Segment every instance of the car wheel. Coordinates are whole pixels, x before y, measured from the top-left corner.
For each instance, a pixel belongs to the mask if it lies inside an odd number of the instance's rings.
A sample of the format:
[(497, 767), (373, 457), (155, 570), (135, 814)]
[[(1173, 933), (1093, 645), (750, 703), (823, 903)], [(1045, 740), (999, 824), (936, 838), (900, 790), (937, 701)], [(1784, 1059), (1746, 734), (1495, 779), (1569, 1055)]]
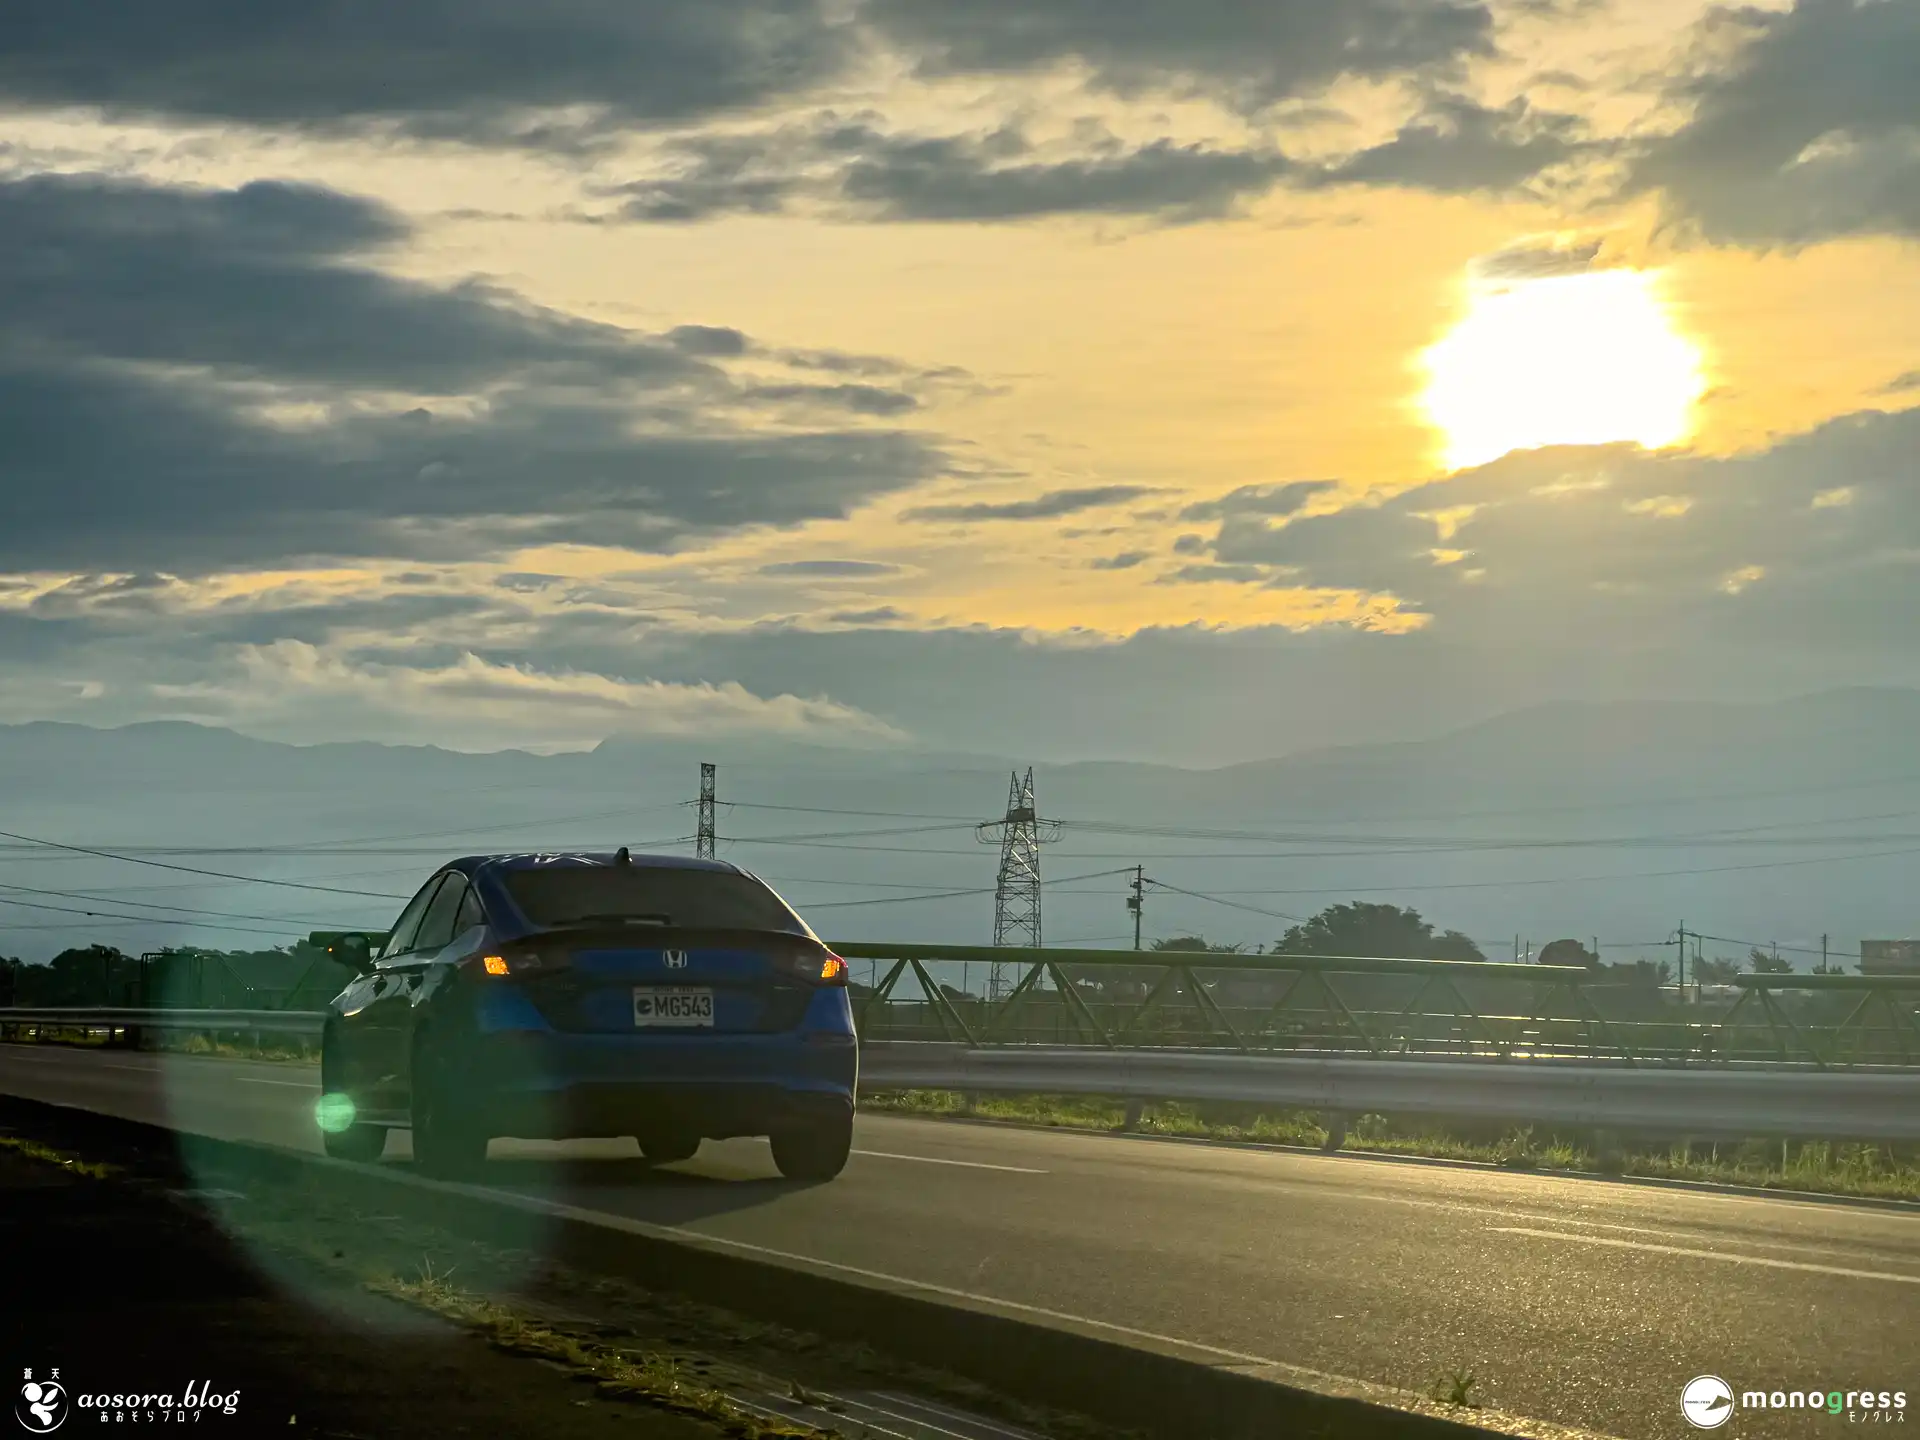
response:
[(386, 1128), (353, 1121), (356, 1106), (344, 1082), (344, 1073), (338, 1050), (339, 1039), (330, 1029), (323, 1034), (321, 1069), (322, 1098), (315, 1110), (321, 1126), (324, 1152), (332, 1158), (362, 1163), (377, 1161), (384, 1152), (387, 1136)]
[(322, 1131), (325, 1154), (332, 1158), (361, 1163), (377, 1161), (384, 1152), (388, 1133), (385, 1127), (356, 1123), (341, 1131)]
[(852, 1117), (839, 1120), (798, 1124), (774, 1130), (770, 1138), (773, 1160), (783, 1176), (795, 1181), (824, 1181), (833, 1179), (843, 1170), (850, 1153), (852, 1137)]
[(669, 1164), (693, 1158), (700, 1146), (702, 1137), (695, 1133), (669, 1131), (645, 1134), (637, 1137), (644, 1159), (653, 1164)]
[(429, 1046), (416, 1051), (411, 1087), (412, 1143), (416, 1166), (423, 1174), (440, 1179), (472, 1178), (483, 1166), (490, 1137), (472, 1106), (462, 1102), (444, 1064)]

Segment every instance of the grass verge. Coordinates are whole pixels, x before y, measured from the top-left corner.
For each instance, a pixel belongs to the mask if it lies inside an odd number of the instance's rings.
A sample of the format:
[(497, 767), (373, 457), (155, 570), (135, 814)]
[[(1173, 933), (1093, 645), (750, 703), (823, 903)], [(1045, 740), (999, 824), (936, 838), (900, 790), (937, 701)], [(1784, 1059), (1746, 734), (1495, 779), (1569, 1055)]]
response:
[(26, 1137), (0, 1134), (0, 1148), (10, 1151), (24, 1158), (93, 1179), (106, 1179), (119, 1172), (117, 1167), (71, 1155)]
[[(1480, 1162), (1518, 1170), (1580, 1172), (1709, 1182), (1879, 1199), (1920, 1200), (1920, 1164), (1910, 1147), (1826, 1140), (1601, 1145), (1590, 1133), (1558, 1133), (1539, 1127), (1451, 1127), (1426, 1120), (1367, 1115), (1358, 1117), (1347, 1131), (1346, 1147), (1370, 1152)], [(970, 1106), (965, 1095), (942, 1091), (862, 1092), (863, 1110), (897, 1115), (975, 1119), (1098, 1131), (1121, 1131), (1126, 1117), (1125, 1102), (1100, 1098), (1050, 1095), (978, 1096)], [(1323, 1146), (1328, 1133), (1314, 1114), (1234, 1104), (1202, 1105), (1163, 1102), (1144, 1105), (1135, 1134), (1314, 1147)]]

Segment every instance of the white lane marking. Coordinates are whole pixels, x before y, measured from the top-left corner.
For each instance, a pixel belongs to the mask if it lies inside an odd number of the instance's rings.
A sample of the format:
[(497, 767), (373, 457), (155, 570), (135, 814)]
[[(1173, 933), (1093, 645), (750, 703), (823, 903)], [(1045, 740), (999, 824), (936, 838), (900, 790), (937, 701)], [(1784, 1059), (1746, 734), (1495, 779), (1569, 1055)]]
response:
[[(870, 1401), (855, 1401), (860, 1408), (891, 1420), (911, 1424), (918, 1424), (922, 1429), (935, 1431), (940, 1436), (952, 1437), (952, 1440), (976, 1440), (961, 1431), (950, 1429), (920, 1416), (900, 1413)], [(890, 1432), (900, 1434), (905, 1432)]]
[(1028, 1167), (985, 1163), (891, 1152), (884, 1152), (856, 1149), (851, 1154), (875, 1158), (883, 1158), (1027, 1174), (1048, 1174), (1047, 1170)]
[(1599, 1236), (1517, 1227), (1489, 1227), (1493, 1232), (1528, 1236), (1756, 1266), (1907, 1284), (1920, 1284), (1920, 1275), (1866, 1270), (1687, 1247), (1671, 1246)]
[(261, 1084), (292, 1087), (306, 1089), (311, 1089), (315, 1088), (313, 1081), (293, 1081), (259, 1077), (251, 1077), (243, 1076), (237, 1078), (243, 1083)]
[(904, 1396), (890, 1392), (874, 1392), (876, 1398), (897, 1406), (908, 1412), (908, 1418), (913, 1418), (913, 1411), (929, 1414), (1008, 1437), (1012, 1440), (1036, 1440), (1032, 1432), (1015, 1430), (994, 1423), (980, 1417), (961, 1413), (919, 1398)]
[[(393, 1175), (395, 1183), (426, 1186), (438, 1183), (480, 1195), (525, 1211), (700, 1246), (712, 1246), (776, 1259), (890, 1285), (1095, 1329), (1212, 1356), (1239, 1365), (1253, 1366), (1344, 1388), (1348, 1393), (1390, 1398), (1392, 1404), (1413, 1398), (1410, 1392), (1199, 1342), (931, 1282), (826, 1260), (680, 1226), (658, 1224), (606, 1211), (593, 1210), (515, 1192), (447, 1182), (431, 1182), (409, 1175)], [(1563, 1435), (1593, 1434), (1565, 1426), (1536, 1422), (1542, 1429)]]
[[(1548, 1224), (1577, 1226), (1678, 1239), (1700, 1240), (1707, 1237), (1696, 1231), (1630, 1225), (1564, 1216), (1536, 1215), (1514, 1212), (1504, 1218), (1527, 1220), (1538, 1220)], [(1858, 1249), (1847, 1249), (1829, 1245), (1806, 1244), (1795, 1241), (1777, 1240), (1746, 1234), (1725, 1236), (1734, 1243), (1766, 1249), (1796, 1251), (1803, 1253), (1862, 1258)]]

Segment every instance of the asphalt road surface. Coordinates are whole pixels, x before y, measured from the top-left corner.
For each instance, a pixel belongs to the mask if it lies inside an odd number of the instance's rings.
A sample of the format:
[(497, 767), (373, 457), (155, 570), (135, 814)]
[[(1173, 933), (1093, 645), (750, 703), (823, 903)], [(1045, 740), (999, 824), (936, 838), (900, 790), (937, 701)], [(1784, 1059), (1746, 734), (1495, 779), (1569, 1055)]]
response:
[[(1920, 1213), (1456, 1167), (862, 1116), (849, 1169), (830, 1186), (797, 1187), (778, 1182), (764, 1141), (708, 1142), (692, 1162), (648, 1171), (631, 1142), (494, 1143), (487, 1182), (818, 1263), (894, 1277), (1139, 1339), (1422, 1392), (1442, 1373), (1471, 1370), (1481, 1399), (1513, 1413), (1631, 1438), (1691, 1434), (1678, 1405), (1684, 1383), (1701, 1373), (1723, 1376), (1735, 1389), (1902, 1390), (1920, 1412)], [(317, 1150), (315, 1071), (298, 1066), (0, 1045), (0, 1090), (229, 1138)], [(1802, 1412), (1737, 1415), (1724, 1435), (1812, 1435), (1850, 1421)], [(404, 1163), (409, 1150), (396, 1138), (386, 1163)]]

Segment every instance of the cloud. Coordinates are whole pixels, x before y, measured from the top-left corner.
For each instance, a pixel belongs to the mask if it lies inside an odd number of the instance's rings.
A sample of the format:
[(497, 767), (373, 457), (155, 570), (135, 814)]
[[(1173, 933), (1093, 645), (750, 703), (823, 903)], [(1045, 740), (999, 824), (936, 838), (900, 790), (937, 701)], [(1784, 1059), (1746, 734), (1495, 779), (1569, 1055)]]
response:
[(1511, 191), (1549, 167), (1573, 158), (1581, 149), (1573, 117), (1534, 109), (1521, 100), (1501, 109), (1490, 109), (1458, 95), (1433, 98), (1424, 112), (1401, 128), (1392, 140), (1362, 151), (1325, 170), (1318, 181), (1324, 184), (1398, 185), (1448, 194)]
[(1197, 144), (1182, 145), (1163, 139), (1115, 153), (1012, 164), (996, 163), (978, 143), (950, 137), (908, 141), (880, 137), (844, 171), (839, 196), (879, 218), (902, 221), (1003, 221), (1043, 215), (1080, 214), (1151, 215), (1185, 222), (1230, 214), (1242, 200), (1264, 193), (1298, 168), (1278, 150), (1224, 150)]
[(939, 476), (947, 466), (929, 439), (869, 428), (756, 431), (718, 419), (742, 394), (718, 359), (750, 342), (721, 326), (654, 336), (546, 310), (487, 284), (427, 285), (381, 272), (366, 255), (408, 233), (392, 211), (317, 187), (249, 185), (236, 190), (182, 189), (73, 176), (0, 182), (0, 231), (9, 237), (0, 283), (0, 448), (9, 456), (9, 522), (0, 532), (0, 566), (104, 570), (209, 568), (380, 556), (461, 561), (526, 545), (588, 542), (664, 552), (698, 535), (841, 516), (865, 500)]
[(557, 5), (508, 0), (476, 6), (452, 0), (408, 0), (399, 8), (341, 0), (233, 5), (204, 0), (169, 6), (163, 17), (143, 0), (104, 0), (81, 9), (57, 0), (16, 0), (9, 8), (11, 42), (0, 48), (0, 97), (18, 106), (96, 107), (112, 117), (146, 116), (322, 131), (394, 131), (418, 137), (568, 149), (591, 144), (614, 129), (693, 120), (803, 92), (842, 72), (858, 44), (849, 27), (830, 21), (824, 0), (567, 0)]
[[(1337, 481), (1304, 481), (1276, 485), (1262, 484), (1243, 486), (1220, 498), (1191, 505), (1180, 511), (1180, 519), (1192, 521), (1216, 520), (1231, 516), (1253, 516), (1284, 517), (1292, 515), (1315, 496), (1337, 488)], [(1177, 542), (1175, 548), (1183, 553), (1194, 553)]]
[(699, 325), (679, 325), (665, 333), (664, 340), (684, 353), (705, 358), (734, 358), (748, 354), (752, 344), (742, 332), (734, 328)]
[(1730, 61), (1684, 80), (1678, 94), (1694, 106), (1690, 120), (1650, 147), (1634, 169), (1634, 184), (1663, 190), (1671, 217), (1715, 240), (1754, 245), (1800, 244), (1852, 233), (1920, 234), (1920, 85), (1920, 9), (1902, 0), (1797, 0), (1788, 11), (1716, 10), (1704, 24), (1707, 41), (1734, 41)]
[(873, 0), (865, 15), (880, 32), (917, 60), (922, 71), (934, 75), (1016, 73), (1072, 63), (1085, 67), (1103, 87), (1127, 96), (1154, 89), (1200, 92), (1250, 110), (1318, 88), (1341, 76), (1382, 77), (1493, 53), (1492, 17), (1484, 5), (1443, 0), (1361, 0), (1335, 5), (1316, 0), (1281, 0), (1253, 6), (1238, 0), (1204, 0), (1175, 7), (1148, 0), (977, 0), (958, 6), (943, 0)]
[(874, 577), (899, 573), (900, 567), (890, 563), (844, 559), (821, 559), (773, 563), (759, 567), (758, 574), (773, 576), (822, 577)]
[(903, 621), (908, 618), (903, 612), (892, 606), (881, 606), (863, 610), (834, 612), (828, 617), (833, 623), (852, 626), (878, 626)]
[(1593, 268), (1602, 248), (1602, 240), (1594, 239), (1580, 242), (1555, 239), (1517, 243), (1477, 260), (1472, 267), (1476, 276), (1489, 280), (1528, 280), (1583, 273)]
[(596, 222), (685, 223), (741, 214), (767, 215), (799, 210), (868, 223), (1005, 223), (1052, 216), (1130, 216), (1181, 225), (1235, 215), (1249, 202), (1284, 186), (1305, 191), (1340, 185), (1403, 186), (1445, 193), (1510, 190), (1585, 149), (1571, 117), (1515, 105), (1493, 111), (1458, 96), (1436, 96), (1394, 139), (1335, 162), (1304, 164), (1264, 140), (1238, 147), (1214, 143), (1123, 140), (1098, 125), (1080, 125), (1070, 139), (1041, 145), (1013, 120), (972, 132), (924, 133), (888, 128), (879, 117), (845, 118), (831, 111), (760, 131), (681, 135), (656, 151), (651, 174), (606, 189), (618, 208)]
[(1920, 580), (1920, 499), (1910, 482), (1912, 452), (1920, 442), (1920, 412), (1868, 412), (1831, 421), (1764, 451), (1721, 458), (1644, 452), (1626, 445), (1517, 452), (1491, 464), (1415, 488), (1382, 503), (1294, 520), (1277, 530), (1258, 517), (1225, 515), (1209, 548), (1218, 565), (1253, 567), (1247, 581), (1267, 584), (1275, 567), (1289, 567), (1303, 583), (1392, 594), (1432, 615), (1438, 630), (1524, 646), (1578, 633), (1584, 645), (1637, 647), (1644, 626), (1706, 644), (1740, 640), (1785, 652), (1796, 644), (1829, 645), (1853, 654), (1901, 645), (1898, 592)]
[(1161, 140), (1126, 144), (1110, 135), (1079, 133), (1072, 142), (1043, 149), (1011, 122), (979, 131), (931, 134), (887, 128), (874, 117), (849, 119), (827, 110), (810, 119), (751, 132), (682, 135), (656, 151), (654, 173), (607, 190), (619, 204), (612, 218), (639, 223), (685, 223), (741, 214), (778, 214), (803, 203), (841, 219), (877, 223), (1002, 222), (1058, 215), (1130, 215), (1183, 223), (1227, 214), (1297, 172), (1299, 167), (1275, 148), (1237, 149)]
[(984, 521), (1019, 521), (1055, 518), (1092, 509), (1119, 504), (1157, 492), (1153, 488), (1135, 485), (1105, 485), (1048, 492), (1032, 500), (922, 506), (905, 511), (903, 518), (914, 521), (963, 522)]
[(1090, 562), (1090, 568), (1098, 570), (1122, 570), (1134, 568), (1145, 562), (1149, 557), (1145, 551), (1130, 551), (1107, 557), (1096, 558)]
[(773, 734), (799, 738), (818, 736), (896, 743), (906, 739), (904, 732), (852, 706), (790, 693), (761, 697), (736, 682), (670, 682), (484, 660), (469, 652), (445, 662), (374, 661), (284, 638), (269, 644), (235, 648), (217, 676), (150, 687), (155, 707), (183, 717), (206, 716), (246, 727), (319, 735), (329, 713), (380, 717), (390, 726), (403, 729), (457, 707), (497, 733), (537, 728), (555, 742), (590, 743), (613, 733), (651, 736)]
[(892, 416), (918, 409), (919, 399), (902, 391), (864, 384), (820, 385), (816, 384), (786, 383), (753, 386), (744, 391), (744, 399), (777, 404), (797, 404), (844, 410), (858, 414), (876, 416)]
[(1920, 389), (1920, 369), (1905, 371), (1881, 387), (1880, 393), (1891, 395), (1909, 393)]

